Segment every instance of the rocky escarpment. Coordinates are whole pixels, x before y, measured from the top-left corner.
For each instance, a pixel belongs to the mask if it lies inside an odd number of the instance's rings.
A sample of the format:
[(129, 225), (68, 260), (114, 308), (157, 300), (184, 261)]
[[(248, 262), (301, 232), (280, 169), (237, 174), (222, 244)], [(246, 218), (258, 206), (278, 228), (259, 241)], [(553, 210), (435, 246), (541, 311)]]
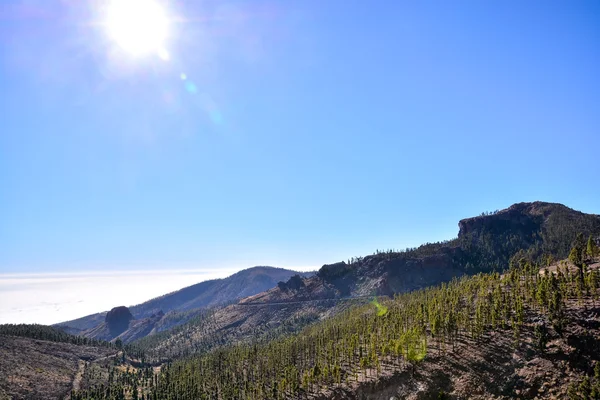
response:
[(306, 286), (305, 285), (304, 281), (300, 275), (294, 275), (286, 282), (280, 281), (278, 284), (279, 289), (283, 290), (281, 291), (298, 290), (302, 288)]
[[(526, 236), (538, 231), (544, 222), (545, 218), (551, 213), (553, 207), (547, 207), (543, 205), (548, 203), (534, 202), (536, 203), (520, 203), (513, 205), (507, 209), (475, 217), (464, 219), (459, 222), (459, 238), (470, 236), (478, 237), (484, 233), (502, 233), (508, 231), (516, 233), (521, 233)], [(567, 207), (560, 205), (555, 205), (558, 207)]]
[(459, 222), (459, 238), (472, 235), (479, 236), (484, 233), (504, 233), (508, 231), (515, 234), (521, 233), (526, 234), (541, 233), (545, 230), (552, 229), (557, 225), (584, 233), (586, 235), (597, 233), (600, 228), (600, 215), (586, 214), (569, 208), (561, 204), (541, 202), (517, 203), (506, 209), (484, 214), (474, 217), (464, 219)]
[(549, 256), (558, 259), (566, 258), (577, 235), (581, 232), (586, 238), (590, 235), (595, 236), (600, 235), (600, 215), (588, 214), (573, 210), (561, 204), (540, 202), (514, 204), (506, 209), (471, 218), (464, 219), (459, 222), (459, 234), (456, 243), (464, 250), (465, 256), (461, 261), (468, 273), (476, 269), (481, 271), (502, 270), (508, 266), (510, 258), (519, 253), (519, 257), (524, 257), (537, 261), (544, 261)]
[(368, 256), (353, 264), (339, 263), (332, 265), (324, 265), (317, 275), (324, 283), (333, 287), (343, 296), (391, 295), (395, 293), (410, 291), (434, 285), (440, 282), (448, 281), (455, 277), (463, 274), (462, 270), (457, 267), (455, 260), (460, 256), (461, 250), (455, 247), (442, 247), (437, 254), (420, 257), (410, 257), (381, 254)]

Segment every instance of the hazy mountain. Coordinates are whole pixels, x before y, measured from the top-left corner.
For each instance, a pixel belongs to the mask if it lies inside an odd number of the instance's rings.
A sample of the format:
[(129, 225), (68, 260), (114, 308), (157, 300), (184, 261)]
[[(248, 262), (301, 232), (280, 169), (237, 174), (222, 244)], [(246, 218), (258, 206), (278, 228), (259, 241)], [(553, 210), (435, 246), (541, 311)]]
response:
[(298, 274), (309, 277), (313, 273), (301, 273), (281, 268), (267, 267), (253, 267), (234, 274), (227, 278), (207, 281), (203, 282), (151, 300), (136, 306), (131, 307), (131, 311), (136, 318), (146, 317), (159, 311), (166, 313), (170, 311), (186, 311), (202, 307), (210, 307), (225, 304), (269, 289), (276, 286), (278, 282), (286, 280), (292, 276)]
[[(98, 313), (74, 320), (61, 323), (54, 325), (68, 332), (105, 340), (110, 340), (120, 335), (126, 330), (135, 326), (138, 333), (125, 335), (124, 338), (138, 338), (142, 336), (142, 332), (150, 333), (160, 321), (163, 315), (167, 317), (168, 324), (159, 324), (159, 331), (179, 324), (194, 316), (193, 310), (227, 304), (237, 300), (269, 289), (276, 286), (278, 282), (289, 279), (293, 275), (311, 276), (311, 273), (301, 273), (281, 268), (259, 266), (243, 270), (226, 278), (205, 281), (128, 308), (132, 316), (125, 325), (116, 330), (110, 329), (105, 320), (108, 313)], [(161, 318), (156, 318), (158, 314)]]

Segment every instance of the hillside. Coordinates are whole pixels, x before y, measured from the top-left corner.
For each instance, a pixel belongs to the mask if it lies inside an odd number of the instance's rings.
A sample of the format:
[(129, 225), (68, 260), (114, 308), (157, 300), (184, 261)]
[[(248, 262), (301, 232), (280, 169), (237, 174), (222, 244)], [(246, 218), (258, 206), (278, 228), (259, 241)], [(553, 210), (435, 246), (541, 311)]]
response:
[(62, 399), (72, 390), (73, 383), (82, 363), (93, 360), (103, 359), (109, 356), (116, 354), (117, 350), (105, 343), (96, 342), (82, 338), (73, 337), (53, 328), (36, 325), (0, 325), (0, 399)]
[(190, 322), (170, 330), (147, 336), (131, 343), (144, 352), (147, 358), (152, 361), (176, 359), (198, 353), (203, 353), (228, 344), (243, 342), (264, 342), (283, 335), (294, 333), (307, 326), (318, 321), (326, 319), (354, 305), (369, 302), (365, 299), (339, 299), (339, 300), (305, 301), (290, 303), (234, 304), (223, 308), (207, 311)]
[[(205, 281), (128, 308), (133, 316), (131, 323), (137, 333), (130, 332), (127, 336), (130, 340), (143, 336), (142, 332), (148, 333), (167, 329), (185, 322), (195, 315), (194, 310), (227, 304), (241, 298), (261, 292), (276, 286), (279, 281), (286, 280), (299, 272), (279, 268), (267, 267), (253, 267), (234, 274), (227, 278)], [(124, 331), (112, 335), (104, 324), (107, 312), (103, 312), (55, 325), (67, 332), (105, 340), (112, 340)], [(161, 322), (161, 318), (155, 318), (159, 315), (167, 317)], [(309, 273), (300, 273), (304, 276), (309, 276)]]
[[(197, 284), (157, 298), (130, 308), (137, 318), (146, 317), (160, 310), (166, 313), (170, 311), (186, 311), (194, 309), (212, 307), (225, 304), (266, 290), (276, 286), (279, 281), (287, 280), (298, 272), (281, 268), (267, 267), (253, 267), (234, 274), (227, 278), (202, 282)], [(299, 273), (307, 276), (311, 274)]]
[(261, 343), (229, 346), (189, 359), (163, 366), (152, 394), (158, 398), (199, 399), (203, 398), (292, 399), (301, 398), (324, 399), (388, 399), (394, 397), (412, 399), (457, 398), (491, 399), (524, 398), (593, 398), (600, 393), (600, 263), (591, 263), (583, 272), (568, 263), (554, 265), (545, 272), (529, 262), (524, 261), (504, 275), (493, 273), (455, 279), (449, 283), (369, 304), (349, 307), (334, 317), (305, 328), (301, 333)]
[[(105, 321), (87, 331), (81, 333), (82, 336), (99, 340), (110, 341), (117, 339), (121, 339), (122, 343), (129, 343), (135, 340), (143, 337), (157, 330), (161, 321), (165, 315), (161, 311), (147, 318), (139, 319), (134, 319), (128, 307), (120, 306), (113, 309), (106, 314)], [(113, 315), (120, 311), (122, 315)]]

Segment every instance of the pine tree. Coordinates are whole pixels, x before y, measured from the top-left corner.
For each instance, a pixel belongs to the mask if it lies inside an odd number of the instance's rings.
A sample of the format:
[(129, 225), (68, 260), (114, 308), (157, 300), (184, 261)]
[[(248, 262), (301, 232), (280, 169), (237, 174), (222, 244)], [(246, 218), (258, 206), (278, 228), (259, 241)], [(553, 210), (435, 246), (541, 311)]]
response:
[(592, 237), (592, 235), (590, 235), (588, 239), (586, 252), (588, 257), (592, 258), (596, 257), (598, 253), (598, 249), (595, 242)]
[(580, 383), (579, 388), (579, 392), (580, 396), (584, 399), (589, 399), (591, 394), (592, 389), (591, 387), (590, 380), (588, 376), (585, 376), (582, 382)]
[(544, 353), (545, 351), (548, 340), (548, 334), (546, 326), (543, 324), (537, 324), (535, 327), (534, 332), (536, 339), (536, 344), (540, 352)]
[(584, 254), (583, 235), (579, 233), (569, 254), (569, 259), (577, 268), (582, 269), (585, 258)]

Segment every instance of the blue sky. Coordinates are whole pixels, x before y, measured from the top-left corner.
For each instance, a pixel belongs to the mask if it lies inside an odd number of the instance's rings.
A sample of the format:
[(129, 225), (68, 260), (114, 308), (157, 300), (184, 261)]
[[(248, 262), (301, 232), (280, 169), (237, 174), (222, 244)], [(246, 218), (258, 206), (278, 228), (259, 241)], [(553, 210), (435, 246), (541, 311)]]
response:
[(168, 62), (157, 57), (131, 57), (114, 48), (97, 11), (101, 0), (4, 0), (0, 8), (0, 272), (37, 272), (164, 268), (241, 268), (258, 265), (306, 268), (370, 253), (379, 248), (400, 248), (457, 236), (457, 220), (522, 201), (556, 201), (585, 212), (600, 213), (598, 149), (600, 144), (600, 6), (597, 1), (340, 1), (336, 0), (176, 1), (165, 5), (171, 17)]

